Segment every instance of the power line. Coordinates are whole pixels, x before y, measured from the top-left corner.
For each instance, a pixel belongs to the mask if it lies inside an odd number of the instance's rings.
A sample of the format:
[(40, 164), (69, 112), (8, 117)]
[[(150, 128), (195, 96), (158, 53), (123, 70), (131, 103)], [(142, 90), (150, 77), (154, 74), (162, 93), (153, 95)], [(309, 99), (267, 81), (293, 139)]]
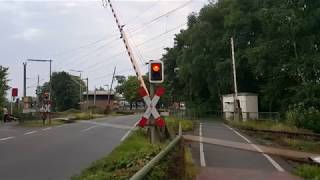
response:
[(133, 35), (142, 30), (147, 26), (156, 22), (162, 18), (163, 17), (165, 17), (174, 12), (186, 6), (194, 0), (190, 0), (180, 6), (177, 7), (157, 17), (145, 23), (140, 27), (134, 30), (133, 30), (129, 32)]
[[(78, 60), (83, 59), (86, 57), (87, 57), (94, 53), (101, 51), (102, 49), (111, 45), (118, 40), (120, 39), (118, 37), (106, 43), (101, 46), (100, 46), (92, 51), (89, 52), (79, 57), (75, 57), (68, 60), (68, 61), (77, 59), (77, 60), (76, 62), (72, 62), (61, 64), (65, 66), (69, 66), (74, 63), (75, 63), (79, 64), (84, 62), (85, 61), (81, 61), (79, 62)], [(59, 65), (58, 67), (60, 67)]]
[(130, 24), (136, 21), (141, 16), (147, 12), (151, 9), (157, 4), (161, 1), (159, 0), (158, 0), (155, 2), (150, 6), (144, 10), (142, 11), (144, 12), (140, 13), (134, 17), (129, 20), (127, 24), (126, 22), (127, 26), (128, 26), (132, 25)]
[[(134, 34), (145, 28), (147, 25), (151, 24), (168, 15), (184, 7), (193, 1), (191, 0), (187, 2), (159, 16), (147, 22), (146, 24), (139, 28), (133, 31)], [(95, 41), (85, 45), (79, 47), (71, 50), (60, 53), (61, 56), (63, 54), (68, 54), (68, 53), (76, 51), (84, 48), (98, 43), (102, 41), (104, 41), (104, 39), (99, 39)], [(79, 57), (82, 58), (89, 56), (92, 52), (91, 53), (87, 53), (86, 55), (82, 56)], [(157, 2), (149, 8), (148, 9), (148, 10), (152, 8)], [(72, 58), (69, 60), (67, 61), (73, 60), (76, 58)], [(66, 65), (68, 65), (74, 63), (73, 61), (72, 63)], [(92, 51), (95, 52), (98, 50), (94, 50), (96, 51)], [(56, 54), (57, 57), (59, 54)], [(100, 46), (98, 49), (100, 50)], [(137, 48), (139, 46), (138, 44)], [(142, 57), (141, 55), (140, 59)], [(131, 36), (133, 35), (132, 33)]]
[[(84, 69), (85, 70), (91, 69), (92, 68), (105, 62), (107, 62), (106, 60), (102, 60), (100, 61), (99, 61), (92, 65)], [(110, 56), (104, 59), (111, 59), (121, 55), (124, 53), (126, 53), (126, 51), (124, 50), (122, 51), (117, 53)], [(105, 61), (103, 62), (101, 61)]]
[(181, 24), (173, 28), (168, 30), (168, 31), (165, 32), (155, 36), (137, 45), (137, 47), (142, 46), (142, 45), (147, 43), (164, 35), (177, 29), (187, 24), (188, 23), (185, 23)]
[[(81, 49), (86, 48), (86, 47), (94, 45), (100, 42), (108, 40), (108, 38), (107, 40), (105, 35), (104, 37), (100, 38), (99, 39), (89, 43), (87, 43), (78, 47), (63, 51), (52, 55), (54, 57), (62, 56), (66, 54), (69, 54), (75, 51), (77, 51)], [(112, 35), (110, 36), (115, 36), (116, 34)]]
[[(109, 60), (103, 60), (99, 61), (92, 65), (87, 68), (83, 69), (87, 71), (88, 72), (91, 72), (98, 69), (103, 68), (105, 67), (102, 66), (97, 68), (93, 70), (88, 71), (86, 70), (93, 68), (98, 65), (100, 65), (106, 62), (109, 62)], [(117, 57), (121, 55), (126, 55), (122, 53), (126, 53), (126, 51), (122, 51), (120, 52), (119, 52), (106, 58), (103, 59), (111, 59)], [(153, 48), (149, 49), (145, 51), (143, 51), (144, 53), (149, 52), (151, 52), (163, 47), (164, 46), (159, 46), (161, 47)], [(143, 62), (142, 65), (145, 65)]]

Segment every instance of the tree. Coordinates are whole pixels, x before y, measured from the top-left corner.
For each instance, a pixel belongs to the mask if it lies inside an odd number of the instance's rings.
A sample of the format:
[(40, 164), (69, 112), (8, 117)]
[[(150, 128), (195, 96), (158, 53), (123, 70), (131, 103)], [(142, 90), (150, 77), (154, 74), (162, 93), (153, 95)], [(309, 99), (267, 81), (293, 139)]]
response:
[(8, 73), (8, 68), (4, 67), (0, 65), (0, 112), (3, 113), (2, 110), (3, 112), (3, 107), (5, 106), (6, 98), (6, 92), (9, 88), (8, 83), (9, 80), (7, 79)]
[[(230, 44), (230, 37), (235, 38), (236, 61), (238, 88), (239, 92), (251, 92), (259, 94), (260, 104), (260, 111), (276, 111), (285, 112), (291, 104), (302, 104), (320, 109), (320, 84), (320, 30), (320, 10), (320, 1), (291, 0), (285, 1), (272, 0), (268, 1), (236, 0), (219, 0), (216, 4), (212, 2), (202, 8), (199, 14), (191, 14), (188, 18), (188, 28), (176, 35), (173, 48), (166, 48), (166, 52), (162, 58), (165, 64), (166, 77), (165, 84), (172, 99), (180, 99), (186, 101), (189, 108), (198, 108), (221, 109), (221, 95), (233, 92)], [(173, 72), (176, 67), (179, 71)]]
[[(82, 92), (84, 92), (86, 88), (85, 84), (82, 80), (80, 81), (79, 77), (70, 75), (69, 73), (63, 71), (61, 72), (55, 72), (52, 74), (51, 81), (52, 90), (51, 97), (56, 107), (59, 111), (63, 111), (72, 108), (78, 108), (79, 106), (80, 99), (79, 94), (80, 94), (79, 83), (83, 84), (82, 85)], [(42, 89), (42, 94), (49, 91), (49, 84), (45, 83)]]
[(120, 78), (124, 81), (120, 81), (123, 83), (117, 82), (120, 84), (116, 87), (116, 91), (124, 96), (126, 100), (130, 103), (130, 109), (131, 111), (134, 102), (137, 103), (137, 101), (142, 97), (139, 97), (138, 92), (138, 88), (140, 87), (140, 83), (137, 77), (135, 76), (129, 76), (128, 78), (123, 80), (123, 78)]

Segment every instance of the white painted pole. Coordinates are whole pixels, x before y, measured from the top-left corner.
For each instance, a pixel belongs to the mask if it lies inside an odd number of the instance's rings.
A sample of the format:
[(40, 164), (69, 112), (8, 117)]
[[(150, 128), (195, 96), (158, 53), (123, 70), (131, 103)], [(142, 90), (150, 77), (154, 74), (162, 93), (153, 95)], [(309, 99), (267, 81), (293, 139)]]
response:
[(238, 98), (237, 81), (236, 72), (235, 57), (234, 46), (234, 42), (233, 37), (231, 37), (231, 41), (232, 57), (232, 61), (233, 71), (234, 93), (234, 120), (238, 120), (239, 119), (238, 116), (239, 115), (238, 112)]
[(231, 40), (232, 56), (233, 73), (234, 86), (234, 90), (236, 99), (238, 99), (238, 96), (237, 83), (236, 71), (235, 60), (234, 44), (233, 38), (232, 36)]
[(95, 85), (94, 94), (94, 102), (93, 103), (95, 107), (96, 104), (96, 87)]

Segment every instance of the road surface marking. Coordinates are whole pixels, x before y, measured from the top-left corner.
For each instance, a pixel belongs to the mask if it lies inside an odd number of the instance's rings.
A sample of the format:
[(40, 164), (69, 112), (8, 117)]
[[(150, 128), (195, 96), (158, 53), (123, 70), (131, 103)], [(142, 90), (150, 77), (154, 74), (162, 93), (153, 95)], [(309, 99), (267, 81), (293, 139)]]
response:
[(129, 131), (132, 127), (131, 126), (116, 124), (106, 123), (102, 123), (91, 121), (85, 121), (83, 120), (78, 122), (84, 123), (96, 125), (101, 126), (116, 128), (121, 129), (129, 129)]
[(32, 134), (38, 132), (36, 131), (32, 131), (24, 133), (26, 135)]
[(204, 150), (202, 140), (203, 142), (202, 135), (202, 123), (200, 123), (199, 131), (200, 143), (200, 163), (202, 167), (206, 167), (206, 163), (204, 154)]
[(127, 133), (122, 137), (120, 141), (124, 141), (131, 133), (136, 127), (140, 120), (138, 120), (131, 128), (128, 132), (127, 130)]
[(42, 131), (46, 131), (51, 129), (51, 127), (46, 128), (42, 129)]
[(242, 135), (238, 132), (229, 126), (225, 124), (223, 125), (225, 126), (231, 130), (242, 138), (247, 142), (259, 152), (263, 154), (262, 155), (276, 168), (279, 172), (285, 172), (285, 170), (275, 161), (268, 155), (264, 153), (263, 152), (261, 149), (254, 144), (247, 138)]
[(97, 127), (99, 126), (96, 125), (94, 126), (92, 126), (81, 131), (84, 132), (85, 132)]
[(16, 137), (9, 136), (11, 137), (1, 138), (0, 141), (3, 141), (15, 138)]

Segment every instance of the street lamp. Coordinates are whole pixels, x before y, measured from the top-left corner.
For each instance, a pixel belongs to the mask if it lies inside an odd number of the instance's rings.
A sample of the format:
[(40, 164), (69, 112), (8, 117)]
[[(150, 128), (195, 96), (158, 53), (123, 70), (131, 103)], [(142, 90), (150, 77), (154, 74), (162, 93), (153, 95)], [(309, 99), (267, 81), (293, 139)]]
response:
[[(51, 100), (51, 95), (52, 89), (51, 84), (51, 80), (52, 72), (51, 74), (52, 70), (51, 71), (52, 67), (52, 61), (54, 60), (48, 59), (50, 60), (46, 59), (27, 59), (27, 61), (38, 62), (49, 62), (49, 66), (50, 64), (49, 69), (49, 92), (50, 90), (49, 96), (49, 100)], [(24, 65), (26, 66), (26, 62)]]
[(80, 76), (79, 81), (79, 91), (80, 89), (79, 93), (80, 91), (79, 95), (80, 93), (79, 99), (80, 97), (79, 102), (80, 100), (79, 105), (81, 103), (82, 97), (82, 93), (81, 78), (81, 73), (83, 72), (84, 71), (80, 70), (69, 69), (69, 71), (76, 72), (80, 73), (80, 74), (79, 78)]

